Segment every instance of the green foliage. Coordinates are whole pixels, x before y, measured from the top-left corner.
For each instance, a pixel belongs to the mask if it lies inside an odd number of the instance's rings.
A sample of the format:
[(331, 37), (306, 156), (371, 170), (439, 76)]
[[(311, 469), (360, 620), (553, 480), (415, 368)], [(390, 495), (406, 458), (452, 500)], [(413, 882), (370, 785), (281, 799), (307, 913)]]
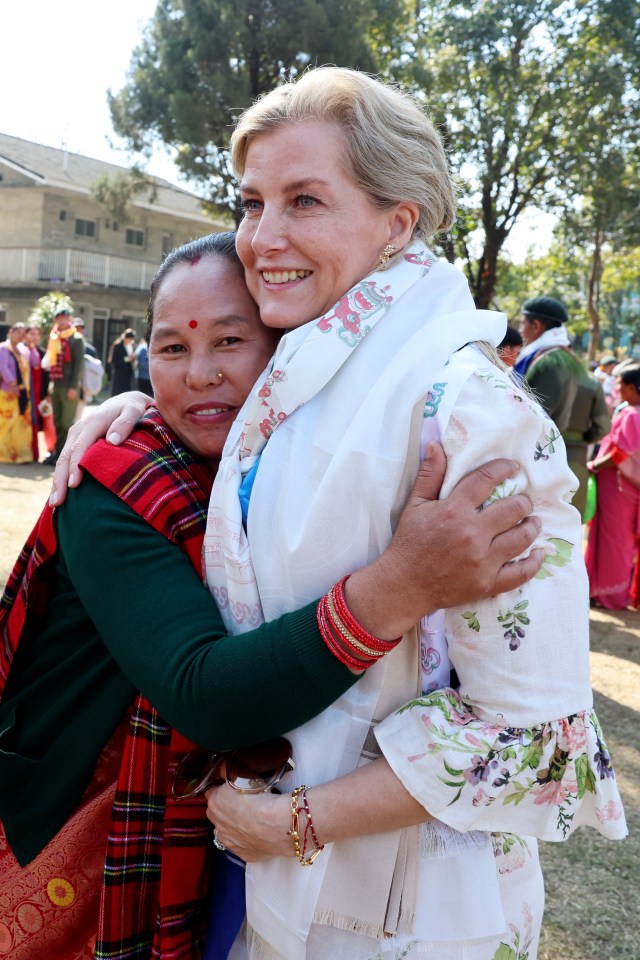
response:
[(640, 246), (622, 248), (609, 254), (605, 260), (601, 282), (601, 299), (600, 303), (603, 315), (603, 332), (615, 348), (626, 333), (629, 337), (630, 345), (640, 343)]
[(124, 88), (108, 95), (114, 128), (134, 151), (146, 152), (157, 140), (176, 149), (176, 163), (187, 177), (205, 188), (209, 202), (215, 210), (235, 211), (236, 197), (227, 151), (234, 117), (257, 97), (310, 65), (329, 63), (353, 66), (373, 72), (390, 56), (400, 24), (410, 22), (413, 5), (401, 0), (230, 0), (159, 0), (153, 20), (147, 25), (141, 44), (134, 50)]
[(129, 223), (131, 219), (131, 203), (136, 196), (146, 193), (148, 202), (153, 203), (157, 195), (157, 189), (152, 179), (134, 166), (127, 174), (112, 176), (103, 173), (91, 186), (91, 192), (94, 197), (104, 208), (111, 217), (122, 225)]
[[(583, 185), (584, 158), (605, 152), (614, 125), (617, 130), (625, 120), (634, 131), (640, 118), (637, 93), (638, 46), (631, 39), (638, 29), (638, 2), (625, 0), (619, 5), (602, 0), (481, 0), (463, 3), (453, 0), (423, 0), (418, 28), (423, 41), (415, 45), (415, 58), (403, 68), (403, 75), (426, 93), (447, 140), (454, 168), (463, 181), (462, 214), (453, 237), (458, 252), (464, 261), (477, 305), (491, 305), (497, 280), (500, 251), (522, 212), (531, 206), (556, 211), (575, 199), (578, 180)], [(617, 178), (608, 177), (613, 191)]]
[[(588, 236), (569, 238), (562, 223), (556, 232), (557, 238), (545, 255), (527, 257), (524, 262), (516, 264), (504, 257), (499, 262), (495, 304), (515, 321), (519, 314), (522, 302), (528, 297), (546, 294), (559, 298), (567, 307), (570, 317), (567, 326), (572, 337), (581, 338), (591, 329), (587, 306), (587, 292), (591, 262)], [(640, 247), (621, 247), (617, 252), (605, 246), (601, 287), (600, 303), (602, 335), (609, 349), (615, 347), (628, 336), (632, 344), (640, 342)]]
[(125, 86), (109, 96), (113, 125), (132, 150), (146, 152), (158, 141), (174, 149), (178, 166), (190, 181), (204, 189), (210, 210), (238, 215), (234, 182), (226, 150), (235, 117), (255, 98), (310, 66), (331, 62), (376, 72), (409, 85), (429, 107), (445, 139), (454, 172), (461, 184), (460, 214), (453, 235), (442, 240), (441, 250), (449, 260), (462, 257), (477, 306), (495, 305), (497, 295), (513, 317), (522, 299), (539, 291), (540, 276), (520, 276), (508, 267), (500, 252), (523, 212), (532, 207), (561, 214), (564, 235), (572, 234), (570, 263), (551, 275), (544, 291), (566, 301), (576, 333), (596, 321), (604, 260), (611, 252), (636, 243), (640, 57), (640, 0), (430, 0), (165, 0), (161, 0), (132, 57)]
[(28, 324), (37, 325), (41, 328), (43, 339), (47, 338), (54, 323), (54, 314), (61, 307), (67, 307), (72, 314), (74, 311), (74, 306), (70, 298), (65, 293), (58, 291), (52, 291), (39, 298), (28, 318)]

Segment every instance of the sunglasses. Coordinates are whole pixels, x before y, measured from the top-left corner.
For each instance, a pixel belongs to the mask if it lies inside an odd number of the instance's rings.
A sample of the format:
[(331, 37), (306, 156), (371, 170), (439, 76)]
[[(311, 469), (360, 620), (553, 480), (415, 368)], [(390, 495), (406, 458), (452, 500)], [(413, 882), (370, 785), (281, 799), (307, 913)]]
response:
[[(178, 765), (172, 785), (172, 797), (177, 800), (192, 798), (202, 794), (211, 787), (225, 783), (239, 792), (249, 794), (259, 794), (273, 789), (286, 773), (294, 769), (295, 764), (291, 756), (291, 744), (284, 738), (280, 737), (251, 747), (213, 753), (203, 748), (197, 748), (187, 754)], [(224, 764), (224, 776), (220, 773)]]

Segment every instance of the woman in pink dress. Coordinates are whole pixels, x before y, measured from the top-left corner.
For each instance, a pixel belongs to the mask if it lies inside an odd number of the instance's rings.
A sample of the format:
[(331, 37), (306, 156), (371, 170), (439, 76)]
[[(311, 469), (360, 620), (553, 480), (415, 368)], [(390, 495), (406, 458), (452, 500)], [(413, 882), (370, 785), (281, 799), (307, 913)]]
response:
[(597, 458), (589, 464), (589, 470), (598, 475), (597, 488), (597, 510), (591, 525), (585, 558), (590, 584), (590, 595), (593, 603), (606, 609), (619, 610), (629, 606), (633, 571), (640, 535), (640, 364), (622, 368), (617, 378), (621, 400), (627, 404), (614, 417), (611, 431), (602, 442)]

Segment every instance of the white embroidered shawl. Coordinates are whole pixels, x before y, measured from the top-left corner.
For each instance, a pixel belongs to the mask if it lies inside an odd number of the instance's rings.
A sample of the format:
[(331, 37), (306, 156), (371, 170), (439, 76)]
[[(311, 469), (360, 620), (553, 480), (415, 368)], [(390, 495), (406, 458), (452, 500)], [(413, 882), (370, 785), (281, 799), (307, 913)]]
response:
[[(275, 355), (270, 375), (244, 406), (227, 442), (212, 496), (204, 548), (207, 579), (230, 632), (239, 633), (315, 599), (343, 575), (370, 562), (389, 544), (397, 517), (413, 484), (420, 459), (420, 439), (426, 395), (438, 398), (448, 357), (467, 343), (482, 340), (497, 344), (505, 331), (504, 315), (475, 309), (465, 278), (451, 265), (438, 262), (424, 246), (414, 244), (399, 263), (360, 282), (323, 317), (285, 334)], [(310, 870), (301, 870), (298, 861), (279, 859), (249, 867), (247, 875), (248, 923), (290, 960), (304, 957), (304, 943), (313, 920), (341, 925), (354, 921), (362, 931), (376, 936), (412, 922), (411, 886), (417, 867), (406, 847), (406, 832), (399, 831), (348, 843), (329, 847)], [(325, 712), (290, 734), (296, 761), (295, 781), (283, 783), (286, 790), (302, 782), (311, 787), (357, 768), (371, 725), (420, 691), (419, 644), (414, 633)], [(242, 477), (263, 453), (253, 488), (247, 534), (243, 528), (238, 493)], [(404, 872), (402, 905), (391, 918), (387, 909), (396, 901), (392, 881), (400, 863)], [(321, 887), (326, 872), (339, 895), (332, 907), (331, 891)]]

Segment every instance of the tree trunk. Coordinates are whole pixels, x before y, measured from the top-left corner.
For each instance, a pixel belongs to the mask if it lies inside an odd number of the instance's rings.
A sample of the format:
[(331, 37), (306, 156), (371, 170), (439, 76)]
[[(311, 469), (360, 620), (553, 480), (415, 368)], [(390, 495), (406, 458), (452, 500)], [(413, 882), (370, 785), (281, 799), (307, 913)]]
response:
[(478, 309), (489, 309), (492, 303), (497, 282), (497, 263), (500, 246), (493, 237), (486, 239), (475, 286), (473, 292), (475, 304)]
[(493, 210), (489, 209), (490, 198), (483, 205), (483, 223), (485, 235), (483, 250), (477, 262), (477, 273), (471, 290), (477, 309), (490, 309), (493, 302), (497, 284), (498, 260), (500, 252), (509, 233), (503, 226), (496, 223)]
[(589, 351), (589, 359), (594, 361), (600, 349), (600, 319), (599, 315), (600, 285), (603, 267), (602, 262), (602, 244), (603, 238), (601, 228), (596, 228), (593, 253), (591, 259), (588, 283), (588, 294), (587, 309), (590, 322), (591, 336)]

